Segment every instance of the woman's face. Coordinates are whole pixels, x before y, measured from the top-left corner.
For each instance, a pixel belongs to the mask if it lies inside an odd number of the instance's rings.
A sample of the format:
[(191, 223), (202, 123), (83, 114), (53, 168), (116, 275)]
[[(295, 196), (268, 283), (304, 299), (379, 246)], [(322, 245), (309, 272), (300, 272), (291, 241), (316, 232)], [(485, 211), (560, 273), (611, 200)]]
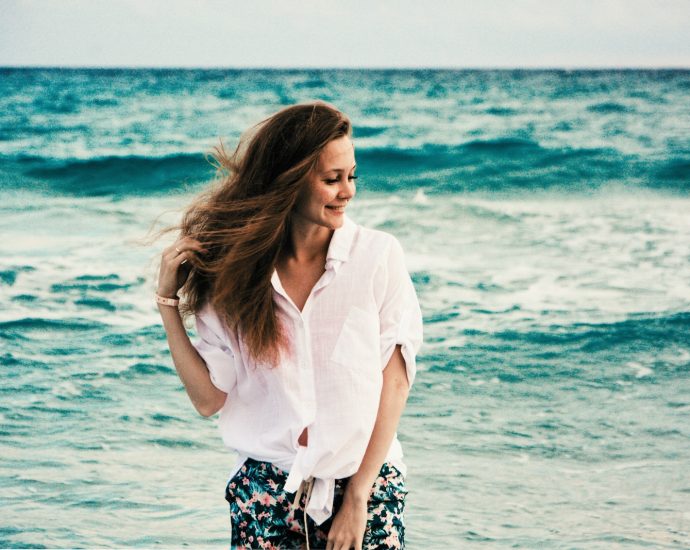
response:
[(294, 212), (295, 216), (310, 222), (333, 229), (341, 227), (343, 223), (345, 207), (354, 196), (356, 192), (355, 179), (355, 167), (354, 146), (348, 135), (330, 141), (321, 152), (317, 166), (310, 175), (308, 185), (303, 195), (299, 198)]

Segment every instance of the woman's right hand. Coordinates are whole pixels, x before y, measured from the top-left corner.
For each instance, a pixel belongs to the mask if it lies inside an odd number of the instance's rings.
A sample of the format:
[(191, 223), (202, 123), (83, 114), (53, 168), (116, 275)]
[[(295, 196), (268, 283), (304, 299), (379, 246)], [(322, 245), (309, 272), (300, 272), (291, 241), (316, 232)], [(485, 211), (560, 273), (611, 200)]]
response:
[(173, 298), (186, 281), (192, 267), (188, 261), (194, 253), (202, 253), (207, 252), (200, 242), (190, 237), (185, 237), (180, 239), (163, 251), (159, 273), (157, 294), (163, 297)]

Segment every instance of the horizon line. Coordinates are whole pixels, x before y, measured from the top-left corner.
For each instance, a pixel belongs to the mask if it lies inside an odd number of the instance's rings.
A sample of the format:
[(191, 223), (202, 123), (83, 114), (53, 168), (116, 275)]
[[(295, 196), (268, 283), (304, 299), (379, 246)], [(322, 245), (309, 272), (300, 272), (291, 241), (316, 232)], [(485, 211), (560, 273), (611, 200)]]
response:
[(653, 66), (649, 65), (635, 66), (631, 65), (613, 66), (590, 66), (586, 65), (560, 66), (553, 65), (535, 66), (508, 65), (486, 66), (346, 66), (244, 66), (218, 65), (76, 65), (10, 65), (0, 65), (0, 70), (11, 69), (59, 69), (82, 70), (265, 70), (274, 71), (285, 70), (289, 71), (320, 70), (397, 71), (422, 71), (427, 70), (444, 71), (486, 71), (490, 70), (507, 71), (615, 71), (672, 70), (685, 71), (690, 70), (690, 65), (663, 65)]

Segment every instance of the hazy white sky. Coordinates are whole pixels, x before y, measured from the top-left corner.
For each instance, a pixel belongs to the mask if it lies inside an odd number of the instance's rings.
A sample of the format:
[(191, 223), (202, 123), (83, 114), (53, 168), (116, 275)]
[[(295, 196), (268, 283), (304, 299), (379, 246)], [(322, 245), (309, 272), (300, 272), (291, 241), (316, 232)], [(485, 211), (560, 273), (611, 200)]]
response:
[(690, 67), (690, 0), (279, 0), (0, 0), (0, 65), (81, 66), (360, 67)]

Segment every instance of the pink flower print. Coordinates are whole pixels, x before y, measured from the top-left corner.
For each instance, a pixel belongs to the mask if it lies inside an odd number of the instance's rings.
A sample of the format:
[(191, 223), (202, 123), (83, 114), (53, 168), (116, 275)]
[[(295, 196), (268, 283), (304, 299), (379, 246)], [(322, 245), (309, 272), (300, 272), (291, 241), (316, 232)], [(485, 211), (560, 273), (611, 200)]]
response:
[(236, 486), (235, 482), (231, 482), (229, 486), (231, 490), (236, 488)]
[(240, 524), (240, 528), (246, 528), (248, 524), (248, 522), (246, 521), (242, 521)]
[(292, 531), (301, 532), (302, 530), (301, 526), (297, 520), (293, 519), (287, 522), (290, 530)]
[(267, 493), (263, 493), (258, 499), (259, 502), (265, 506), (272, 506), (275, 504), (275, 500), (271, 495)]
[(371, 510), (371, 514), (370, 514), (372, 517), (379, 516), (383, 515), (385, 512), (385, 505), (383, 504), (379, 504)]
[(400, 546), (400, 542), (398, 538), (398, 536), (396, 532), (392, 532), (384, 541), (385, 546), (389, 548), (399, 548)]
[(245, 478), (247, 477), (243, 478), (242, 482), (245, 486), (249, 484), (249, 478)]
[(269, 478), (268, 483), (269, 487), (273, 490), (277, 490), (278, 489), (278, 485), (274, 480), (270, 479)]
[(248, 539), (250, 541), (248, 542), (252, 542), (254, 541), (254, 537), (250, 535)]

